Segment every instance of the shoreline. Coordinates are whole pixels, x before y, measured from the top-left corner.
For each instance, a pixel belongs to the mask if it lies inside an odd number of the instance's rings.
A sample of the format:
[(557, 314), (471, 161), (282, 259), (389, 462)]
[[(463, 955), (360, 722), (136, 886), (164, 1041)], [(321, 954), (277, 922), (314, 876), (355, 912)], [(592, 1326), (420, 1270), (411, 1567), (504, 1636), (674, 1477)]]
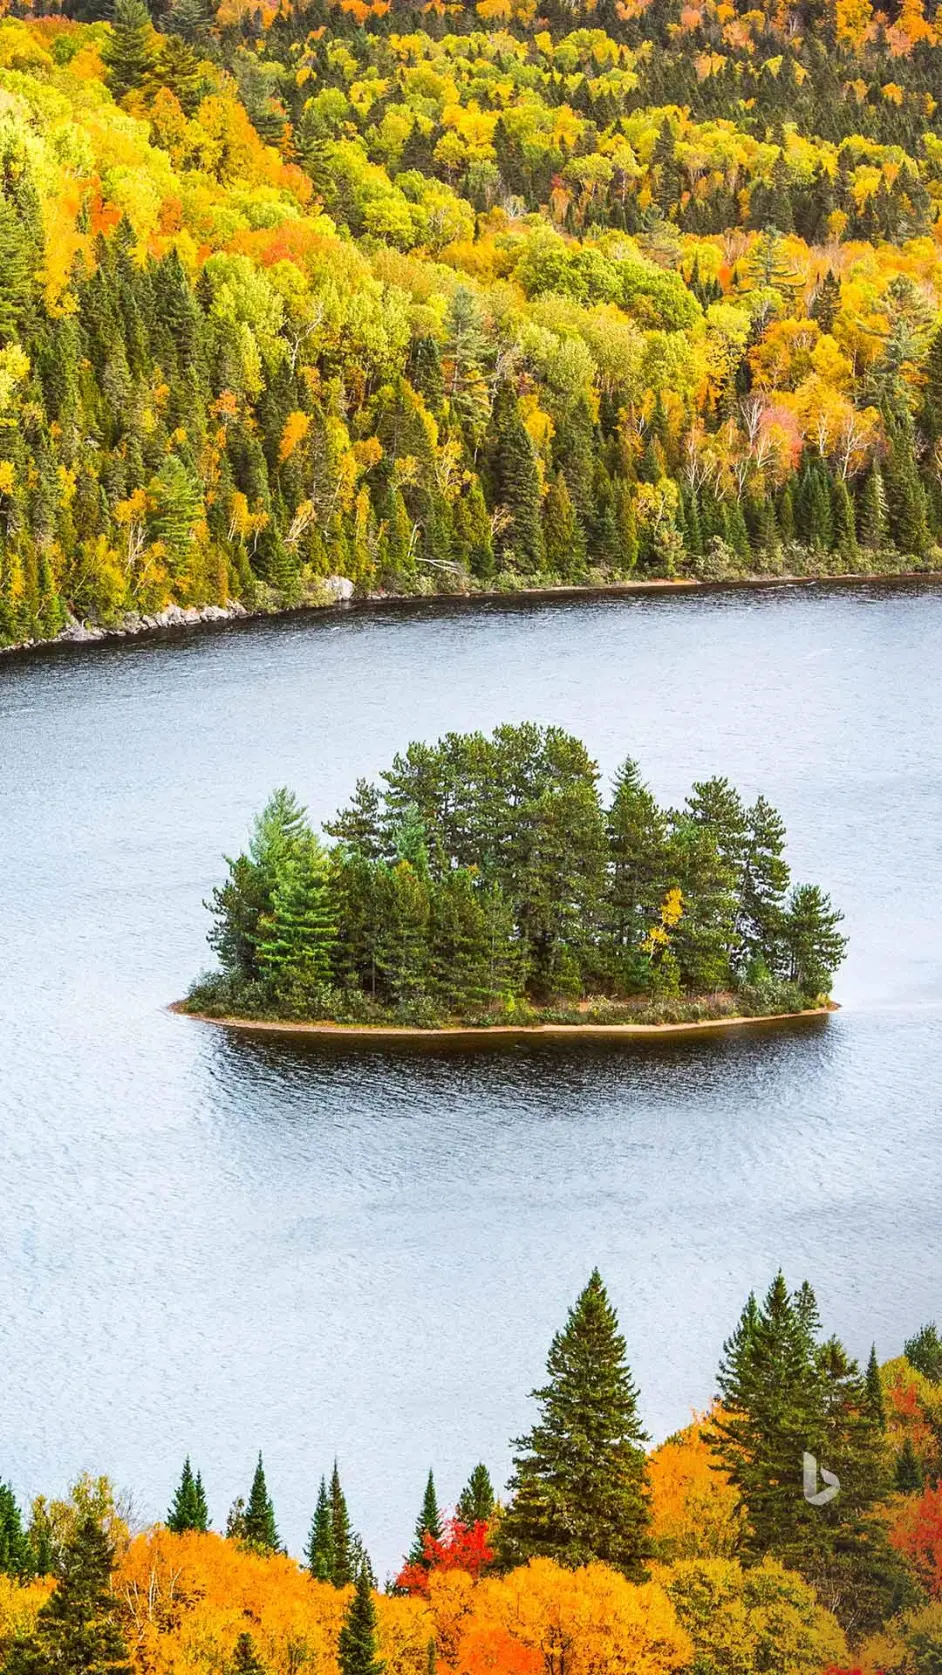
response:
[[(126, 618), (122, 623), (107, 627), (75, 622), (50, 639), (27, 640), (0, 647), (1, 656), (15, 658), (51, 651), (83, 650), (131, 639), (148, 642), (178, 632), (245, 625), (294, 617), (321, 616), (430, 605), (472, 609), (478, 605), (505, 605), (626, 597), (635, 598), (707, 593), (764, 591), (782, 588), (942, 585), (942, 570), (907, 570), (804, 575), (755, 575), (714, 580), (689, 577), (618, 581), (588, 585), (562, 583), (515, 589), (472, 589), (458, 592), (438, 591), (426, 594), (368, 594), (356, 599), (339, 587), (331, 598), (281, 607), (251, 609), (234, 599), (224, 606), (209, 604), (192, 608), (173, 605), (152, 616)], [(345, 578), (327, 578), (331, 582), (343, 582)]]
[(450, 1025), (433, 1028), (388, 1024), (368, 1025), (271, 1019), (245, 1019), (229, 1016), (218, 1017), (186, 1010), (185, 1002), (173, 1002), (165, 1009), (175, 1015), (236, 1031), (316, 1037), (335, 1041), (348, 1040), (360, 1046), (372, 1041), (481, 1042), (489, 1038), (525, 1040), (536, 1037), (552, 1040), (586, 1036), (592, 1039), (656, 1039), (662, 1036), (785, 1024), (812, 1019), (825, 1019), (841, 1009), (833, 1000), (825, 1006), (768, 1015), (740, 1015), (662, 1024), (620, 1023), (557, 1023), (473, 1025)]

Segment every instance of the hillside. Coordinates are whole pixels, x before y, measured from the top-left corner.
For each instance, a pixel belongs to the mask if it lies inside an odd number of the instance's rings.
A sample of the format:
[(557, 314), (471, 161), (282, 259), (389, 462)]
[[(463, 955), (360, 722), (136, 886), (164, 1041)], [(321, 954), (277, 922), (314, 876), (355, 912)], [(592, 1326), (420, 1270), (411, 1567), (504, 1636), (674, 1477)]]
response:
[(388, 0), (340, 0), (340, 5), (177, 0), (151, 18), (139, 0), (119, 0), (112, 20), (28, 15), (0, 19), (0, 640), (53, 636), (68, 622), (238, 599), (256, 609), (325, 598), (324, 578), (345, 575), (363, 595), (687, 575), (702, 577), (932, 568), (942, 532), (942, 103), (942, 22), (913, 0), (883, 14), (861, 0), (755, 9), (636, 0), (536, 7), (535, 0), (390, 5)]

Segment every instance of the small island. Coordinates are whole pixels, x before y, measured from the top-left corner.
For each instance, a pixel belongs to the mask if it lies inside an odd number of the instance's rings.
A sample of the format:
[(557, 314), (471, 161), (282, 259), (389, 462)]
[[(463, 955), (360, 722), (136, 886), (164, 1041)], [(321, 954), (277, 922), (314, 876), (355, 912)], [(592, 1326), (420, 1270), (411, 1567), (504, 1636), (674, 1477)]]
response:
[(839, 913), (819, 886), (791, 884), (782, 818), (762, 796), (749, 807), (725, 777), (698, 782), (679, 809), (661, 808), (629, 757), (604, 798), (598, 768), (583, 743), (561, 729), (529, 723), (410, 745), (374, 783), (358, 781), (352, 799), (318, 835), (294, 794), (280, 788), (256, 819), (247, 851), (228, 861), (228, 877), (212, 894), (210, 939), (219, 967), (196, 983), (178, 1010), (229, 1024), (336, 1030), (363, 1035), (535, 1030), (607, 1034), (800, 1016), (829, 1010), (831, 982), (846, 949)]

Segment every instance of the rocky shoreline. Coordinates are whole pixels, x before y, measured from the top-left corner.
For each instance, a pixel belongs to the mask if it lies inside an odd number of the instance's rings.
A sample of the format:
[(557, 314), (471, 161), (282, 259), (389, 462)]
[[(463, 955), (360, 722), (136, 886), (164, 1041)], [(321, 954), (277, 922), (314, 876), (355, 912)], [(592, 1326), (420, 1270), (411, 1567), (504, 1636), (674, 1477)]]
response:
[(773, 589), (779, 587), (843, 586), (942, 583), (942, 570), (909, 570), (856, 573), (757, 575), (710, 580), (688, 577), (627, 581), (586, 585), (562, 584), (510, 589), (478, 589), (410, 595), (374, 593), (356, 599), (352, 580), (338, 575), (325, 578), (318, 595), (289, 606), (266, 605), (250, 609), (235, 599), (224, 605), (185, 606), (173, 605), (148, 616), (130, 612), (117, 623), (105, 626), (73, 619), (54, 637), (21, 641), (0, 648), (0, 654), (8, 655), (61, 647), (92, 645), (174, 630), (289, 615), (344, 606), (388, 606), (418, 604), (456, 604), (534, 602), (549, 600)]

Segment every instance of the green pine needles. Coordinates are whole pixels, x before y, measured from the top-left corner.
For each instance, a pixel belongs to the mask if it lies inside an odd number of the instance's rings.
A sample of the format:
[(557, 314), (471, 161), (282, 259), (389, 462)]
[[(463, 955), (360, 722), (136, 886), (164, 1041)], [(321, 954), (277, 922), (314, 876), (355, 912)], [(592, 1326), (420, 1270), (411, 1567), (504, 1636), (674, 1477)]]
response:
[(166, 1518), (167, 1527), (176, 1534), (191, 1530), (205, 1533), (209, 1528), (209, 1514), (201, 1477), (198, 1472), (194, 1475), (187, 1455), (173, 1503)]
[(533, 1393), (539, 1407), (539, 1419), (527, 1436), (518, 1439), (511, 1487), (515, 1494), (499, 1526), (500, 1561), (508, 1566), (541, 1555), (573, 1568), (598, 1559), (623, 1571), (630, 1579), (641, 1579), (649, 1551), (645, 1435), (638, 1412), (638, 1394), (627, 1365), (625, 1340), (597, 1269), (571, 1309), (565, 1328), (554, 1338), (547, 1361), (548, 1383)]
[(791, 886), (783, 821), (763, 796), (748, 806), (725, 777), (698, 782), (681, 808), (662, 809), (628, 758), (605, 799), (587, 747), (561, 729), (530, 724), (499, 727), (492, 736), (450, 734), (434, 745), (411, 744), (374, 785), (360, 782), (350, 803), (328, 826), (325, 846), (291, 791), (277, 790), (256, 822), (247, 851), (229, 862), (228, 879), (212, 893), (210, 938), (221, 970), (194, 987), (187, 1005), (205, 1013), (364, 1023), (399, 1023), (656, 1022), (801, 1010), (826, 998), (846, 945), (839, 914), (818, 885)]

